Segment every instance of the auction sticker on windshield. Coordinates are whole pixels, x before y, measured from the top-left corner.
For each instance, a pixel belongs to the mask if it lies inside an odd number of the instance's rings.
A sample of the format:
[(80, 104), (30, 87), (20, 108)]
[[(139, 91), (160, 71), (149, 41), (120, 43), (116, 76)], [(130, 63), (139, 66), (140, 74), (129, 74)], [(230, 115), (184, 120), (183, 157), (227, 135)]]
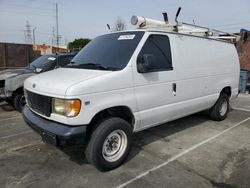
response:
[(123, 35), (119, 36), (118, 40), (130, 40), (134, 39), (135, 35)]

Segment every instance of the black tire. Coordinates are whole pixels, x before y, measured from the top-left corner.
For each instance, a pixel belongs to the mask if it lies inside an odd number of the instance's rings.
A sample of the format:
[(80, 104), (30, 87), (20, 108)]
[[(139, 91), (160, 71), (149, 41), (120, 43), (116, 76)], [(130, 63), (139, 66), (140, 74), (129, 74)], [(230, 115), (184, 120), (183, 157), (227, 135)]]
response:
[(14, 103), (12, 98), (8, 98), (4, 101), (7, 103), (12, 106), (14, 106)]
[(14, 94), (13, 100), (14, 106), (14, 107), (17, 111), (22, 112), (23, 109), (25, 105), (25, 101), (24, 94), (22, 93), (18, 93)]
[[(116, 168), (122, 164), (123, 163), (131, 148), (132, 136), (132, 129), (129, 123), (126, 121), (120, 118), (115, 117), (111, 117), (102, 121), (93, 132), (91, 136), (88, 144), (85, 151), (85, 155), (88, 161), (98, 169), (98, 170), (103, 171), (108, 171)], [(125, 133), (128, 142), (122, 141), (123, 145), (121, 144), (118, 148), (117, 143), (118, 142), (113, 141), (113, 137), (108, 137), (116, 132), (120, 134), (121, 132), (120, 142), (122, 137), (122, 135)], [(115, 152), (113, 156), (105, 156), (105, 151), (109, 150), (110, 152), (113, 151), (113, 146), (113, 142), (115, 142), (116, 147), (115, 149), (119, 148), (117, 152)], [(112, 160), (115, 160), (113, 161), (109, 161), (112, 157), (118, 155), (118, 157)], [(114, 139), (119, 140), (115, 136)], [(122, 147), (123, 146), (125, 146), (126, 144), (126, 148)], [(112, 149), (109, 149), (109, 147), (112, 148)], [(104, 143), (106, 143), (105, 145), (104, 147)], [(106, 148), (107, 150), (103, 149)]]
[[(210, 117), (211, 119), (216, 121), (220, 121), (224, 120), (227, 116), (229, 108), (229, 98), (227, 94), (223, 93), (221, 93), (219, 97), (219, 98), (215, 104), (209, 111)], [(223, 111), (222, 109), (223, 107)]]

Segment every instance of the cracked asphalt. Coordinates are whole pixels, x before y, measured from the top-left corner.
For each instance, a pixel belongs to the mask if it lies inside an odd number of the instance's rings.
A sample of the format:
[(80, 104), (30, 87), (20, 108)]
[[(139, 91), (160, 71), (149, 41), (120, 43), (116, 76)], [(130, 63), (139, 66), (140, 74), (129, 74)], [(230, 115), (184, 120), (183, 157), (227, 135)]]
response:
[(132, 151), (124, 165), (112, 171), (104, 173), (97, 171), (94, 167), (87, 163), (82, 153), (81, 148), (68, 150), (63, 151), (42, 142), (40, 136), (31, 130), (24, 122), (20, 113), (14, 111), (12, 107), (5, 103), (0, 103), (0, 187), (85, 187), (89, 188), (94, 187), (101, 187), (105, 188), (116, 187), (166, 187), (170, 188), (185, 187), (192, 188), (199, 187), (234, 188), (238, 187), (246, 188), (250, 187), (250, 95), (241, 95), (231, 103), (232, 108), (229, 113), (227, 119), (221, 122), (210, 121), (206, 113), (199, 113), (134, 134), (134, 142)]

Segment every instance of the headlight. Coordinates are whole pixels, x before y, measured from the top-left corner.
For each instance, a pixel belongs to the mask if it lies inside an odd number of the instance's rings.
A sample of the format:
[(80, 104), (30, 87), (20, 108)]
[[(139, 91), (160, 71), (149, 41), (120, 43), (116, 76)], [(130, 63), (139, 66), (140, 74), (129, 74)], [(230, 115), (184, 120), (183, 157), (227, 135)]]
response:
[(53, 98), (52, 101), (52, 112), (58, 114), (63, 115), (69, 117), (74, 117), (78, 115), (80, 111), (81, 105), (81, 101), (78, 99), (63, 99)]

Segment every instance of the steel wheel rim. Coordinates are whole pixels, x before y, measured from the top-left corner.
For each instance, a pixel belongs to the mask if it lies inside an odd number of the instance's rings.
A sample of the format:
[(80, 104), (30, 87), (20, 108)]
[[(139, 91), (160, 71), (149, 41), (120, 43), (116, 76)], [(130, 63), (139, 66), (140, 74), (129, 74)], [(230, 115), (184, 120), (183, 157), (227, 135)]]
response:
[(220, 110), (219, 112), (221, 116), (224, 116), (225, 115), (227, 111), (228, 105), (227, 101), (224, 99), (221, 105)]
[(126, 150), (127, 146), (127, 136), (123, 130), (115, 130), (108, 135), (104, 141), (104, 143), (102, 149), (102, 155), (105, 160), (110, 162), (114, 162), (118, 160), (122, 157)]
[(23, 108), (25, 106), (26, 102), (24, 95), (22, 97), (21, 95), (20, 104), (21, 108)]

